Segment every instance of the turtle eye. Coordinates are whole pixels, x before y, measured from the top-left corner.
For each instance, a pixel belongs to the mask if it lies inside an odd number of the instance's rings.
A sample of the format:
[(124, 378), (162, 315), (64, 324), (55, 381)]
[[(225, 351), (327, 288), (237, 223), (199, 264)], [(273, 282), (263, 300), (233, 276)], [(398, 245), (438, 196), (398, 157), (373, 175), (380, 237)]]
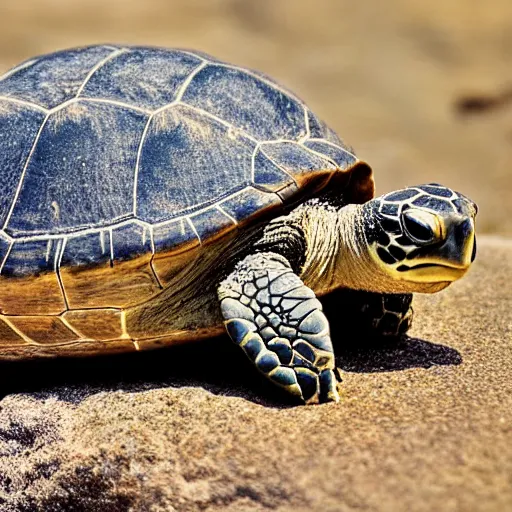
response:
[(413, 240), (422, 243), (429, 243), (435, 240), (437, 235), (437, 223), (435, 217), (430, 213), (419, 210), (407, 210), (402, 216), (404, 226), (407, 233)]

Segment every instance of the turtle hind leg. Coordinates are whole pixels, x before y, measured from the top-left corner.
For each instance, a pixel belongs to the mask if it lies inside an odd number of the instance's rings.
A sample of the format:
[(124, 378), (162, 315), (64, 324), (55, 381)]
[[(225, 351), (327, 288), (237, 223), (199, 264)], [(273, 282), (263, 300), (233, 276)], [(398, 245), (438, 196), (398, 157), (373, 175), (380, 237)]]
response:
[(219, 284), (218, 293), (222, 313), (227, 331), (232, 340), (239, 345), (261, 373), (294, 396), (307, 403), (338, 401), (339, 397), (336, 387), (334, 354), (329, 331), (329, 324), (313, 291), (304, 285), (300, 278), (294, 273), (286, 258), (274, 253), (266, 252), (248, 256), (238, 263), (232, 273)]

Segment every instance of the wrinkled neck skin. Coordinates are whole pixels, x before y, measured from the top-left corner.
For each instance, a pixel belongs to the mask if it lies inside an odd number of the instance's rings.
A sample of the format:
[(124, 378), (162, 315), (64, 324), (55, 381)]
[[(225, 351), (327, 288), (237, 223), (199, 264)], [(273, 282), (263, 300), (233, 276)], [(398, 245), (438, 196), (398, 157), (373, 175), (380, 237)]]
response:
[(416, 283), (395, 279), (382, 270), (371, 257), (366, 234), (374, 221), (371, 210), (363, 205), (352, 204), (339, 208), (320, 202), (300, 206), (291, 213), (299, 222), (307, 242), (306, 257), (300, 276), (308, 287), (313, 289), (317, 295), (322, 295), (339, 288), (345, 288), (384, 293), (409, 293), (418, 291), (430, 293), (443, 289), (449, 283), (434, 283), (430, 285), (423, 283), (420, 291)]

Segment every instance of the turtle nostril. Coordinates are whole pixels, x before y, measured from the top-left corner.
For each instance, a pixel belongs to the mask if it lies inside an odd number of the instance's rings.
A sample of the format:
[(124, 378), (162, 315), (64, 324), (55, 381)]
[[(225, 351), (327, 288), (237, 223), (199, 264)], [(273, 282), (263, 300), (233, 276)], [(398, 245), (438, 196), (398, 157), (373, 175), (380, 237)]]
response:
[(419, 242), (427, 243), (431, 241), (436, 237), (431, 227), (428, 222), (423, 219), (419, 218), (412, 213), (407, 211), (403, 214), (403, 218), (404, 226), (408, 234), (414, 239)]

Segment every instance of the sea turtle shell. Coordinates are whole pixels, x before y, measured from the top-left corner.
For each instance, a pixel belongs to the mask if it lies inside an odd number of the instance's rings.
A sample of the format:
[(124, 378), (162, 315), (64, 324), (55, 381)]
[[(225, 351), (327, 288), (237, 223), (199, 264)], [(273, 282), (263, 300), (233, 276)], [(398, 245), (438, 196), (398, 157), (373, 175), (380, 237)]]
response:
[(215, 240), (239, 234), (258, 217), (277, 215), (282, 209), (329, 182), (345, 192), (347, 202), (364, 202), (373, 195), (373, 182), (368, 169), (353, 178), (359, 162), (350, 149), (294, 95), (264, 75), (219, 61), (199, 52), (142, 47), (93, 46), (59, 52), (31, 59), (8, 72), (0, 81), (0, 356), (13, 357), (63, 352), (99, 342), (94, 350), (101, 351), (135, 345), (145, 334), (127, 332), (125, 311), (158, 297), (192, 255), (219, 250)]

